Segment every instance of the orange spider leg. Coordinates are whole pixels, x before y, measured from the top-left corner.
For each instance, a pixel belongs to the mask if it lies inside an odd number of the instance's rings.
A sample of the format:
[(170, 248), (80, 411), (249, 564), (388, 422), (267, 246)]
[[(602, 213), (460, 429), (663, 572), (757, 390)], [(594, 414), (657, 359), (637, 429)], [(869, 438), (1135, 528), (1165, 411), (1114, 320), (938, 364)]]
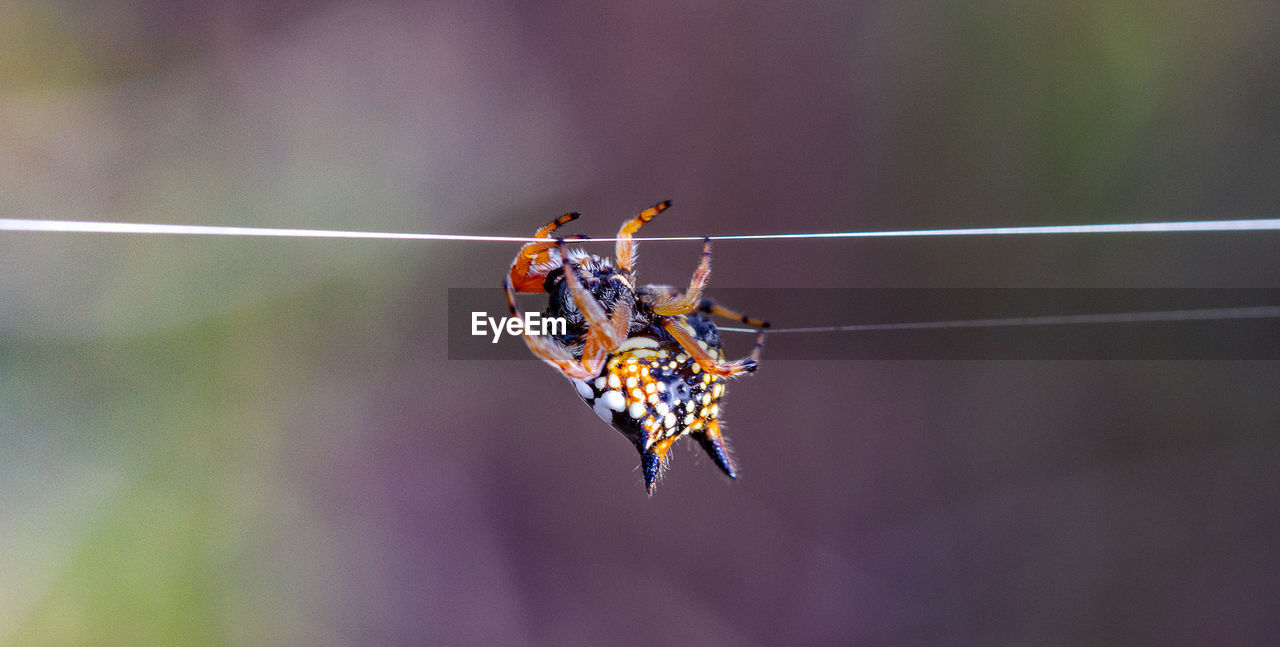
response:
[(653, 312), (658, 315), (665, 316), (672, 316), (685, 314), (697, 309), (700, 304), (702, 291), (709, 279), (711, 258), (711, 242), (709, 237), (705, 239), (700, 263), (691, 281), (688, 289), (682, 296), (677, 293), (667, 296), (661, 296), (656, 299), (653, 305)]
[[(581, 362), (552, 337), (535, 335), (522, 335), (528, 347), (535, 355), (554, 367), (567, 378), (585, 380), (596, 377), (604, 364), (607, 354), (598, 352), (589, 355), (585, 353)], [(505, 278), (504, 285), (511, 314), (518, 319), (524, 319), (516, 302), (516, 292), (509, 278)]]
[[(550, 240), (546, 242), (530, 242), (521, 247), (511, 268), (510, 274), (511, 280), (517, 292), (543, 292), (542, 282), (546, 275), (533, 270), (533, 265), (545, 263), (550, 260), (548, 250), (556, 246), (556, 242)], [(581, 213), (573, 212), (564, 214), (536, 231), (534, 238), (549, 238), (550, 234), (560, 227), (579, 218)]]
[(631, 274), (637, 255), (636, 244), (631, 238), (639, 229), (652, 220), (655, 216), (669, 208), (671, 204), (670, 200), (665, 200), (641, 212), (634, 218), (623, 225), (617, 236), (615, 255), (620, 269)]
[(584, 288), (578, 275), (576, 266), (569, 262), (564, 244), (562, 240), (557, 242), (565, 279), (573, 298), (588, 323), (587, 351), (591, 351), (597, 346), (608, 352), (614, 350), (626, 340), (632, 314), (632, 303), (628, 300), (619, 301), (611, 318), (596, 300), (592, 293)]
[(713, 375), (726, 377), (754, 371), (757, 367), (764, 343), (765, 333), (761, 330), (748, 358), (734, 361), (725, 361), (710, 354), (705, 343), (697, 340), (687, 323), (679, 319), (669, 319), (661, 325), (699, 365), (702, 369)]
[(770, 328), (770, 322), (750, 317), (722, 306), (709, 299), (705, 299), (698, 305), (698, 310), (712, 315), (739, 322), (755, 328)]

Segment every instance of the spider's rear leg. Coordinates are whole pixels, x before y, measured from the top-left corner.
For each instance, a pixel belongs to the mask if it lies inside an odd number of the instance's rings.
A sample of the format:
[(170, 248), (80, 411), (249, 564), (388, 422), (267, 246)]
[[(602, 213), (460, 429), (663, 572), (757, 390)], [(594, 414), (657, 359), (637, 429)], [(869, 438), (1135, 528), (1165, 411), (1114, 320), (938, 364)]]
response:
[(615, 246), (615, 254), (619, 268), (628, 273), (633, 272), (637, 252), (635, 243), (632, 239), (633, 234), (659, 214), (671, 206), (671, 200), (665, 200), (641, 212), (634, 218), (624, 224), (617, 235), (618, 239)]
[(721, 317), (730, 320), (742, 323), (750, 327), (767, 329), (771, 326), (769, 322), (748, 316), (722, 306), (716, 303), (711, 299), (703, 299), (697, 309), (702, 312)]
[(686, 314), (698, 308), (701, 301), (701, 294), (709, 279), (711, 258), (711, 242), (709, 237), (704, 239), (704, 245), (699, 265), (692, 278), (688, 290), (682, 295), (676, 293), (658, 296), (655, 300), (653, 306), (653, 313), (664, 316), (672, 316)]
[[(542, 292), (545, 275), (534, 270), (534, 265), (550, 261), (548, 250), (556, 246), (556, 241), (549, 240), (545, 242), (529, 242), (522, 246), (513, 262), (510, 272), (511, 280), (517, 292)], [(571, 212), (562, 215), (536, 231), (533, 238), (547, 238), (557, 229), (579, 218), (581, 213)], [(574, 240), (587, 238), (585, 237), (573, 237)]]
[(691, 328), (681, 319), (669, 319), (661, 325), (702, 369), (713, 375), (727, 377), (755, 371), (761, 355), (766, 335), (762, 330), (758, 335), (752, 350), (748, 358), (731, 361), (725, 361), (712, 355), (705, 343), (696, 338)]

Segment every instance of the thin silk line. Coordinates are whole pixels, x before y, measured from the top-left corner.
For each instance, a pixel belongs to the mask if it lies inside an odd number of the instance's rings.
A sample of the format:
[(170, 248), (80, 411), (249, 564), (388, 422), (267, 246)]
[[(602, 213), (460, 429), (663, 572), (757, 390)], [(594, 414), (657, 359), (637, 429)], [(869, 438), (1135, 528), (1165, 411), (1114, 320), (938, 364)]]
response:
[[(764, 329), (769, 334), (872, 331), (1017, 326), (1154, 322), (1167, 322), (1205, 320), (1280, 318), (1280, 306), (1256, 306), (1227, 308), (1070, 315), (1038, 316), (1028, 317), (874, 324), (775, 329)], [(721, 331), (759, 333), (757, 328), (719, 327)]]
[[(279, 237), (346, 239), (383, 239), (506, 242), (527, 242), (539, 240), (531, 237), (272, 228), (0, 218), (0, 231), (126, 234)], [(748, 240), (882, 237), (1063, 234), (1164, 232), (1249, 231), (1280, 230), (1280, 219), (1247, 219), (1079, 225), (882, 231), (868, 231), (710, 236), (711, 240)], [(770, 334), (1019, 326), (1271, 318), (1280, 317), (1280, 306), (1255, 307), (1007, 318), (771, 329)], [(700, 241), (704, 237), (634, 237), (638, 241)], [(726, 332), (758, 332), (751, 328), (721, 327)], [(576, 242), (615, 242), (616, 238), (577, 240)]]
[[(444, 240), (455, 241), (526, 242), (540, 240), (531, 237), (301, 229), (79, 221), (27, 219), (0, 219), (0, 231), (125, 234), (235, 236), (354, 239)], [(1280, 230), (1280, 219), (1248, 219), (1078, 225), (877, 231), (863, 231), (775, 234), (724, 235), (708, 237), (714, 240), (751, 240), (939, 236), (1016, 235), (1169, 232), (1248, 231)], [(670, 236), (666, 237), (637, 237), (632, 240), (651, 242), (670, 241), (702, 241), (702, 236)], [(615, 242), (617, 238), (597, 238), (573, 242)]]

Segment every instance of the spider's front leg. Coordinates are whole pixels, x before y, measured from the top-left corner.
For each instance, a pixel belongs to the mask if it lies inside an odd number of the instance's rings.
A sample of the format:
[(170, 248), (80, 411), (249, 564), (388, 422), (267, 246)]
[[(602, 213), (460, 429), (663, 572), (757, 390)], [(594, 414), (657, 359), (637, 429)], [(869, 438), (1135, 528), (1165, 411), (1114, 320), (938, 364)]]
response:
[(615, 249), (615, 255), (619, 268), (626, 272), (630, 273), (634, 271), (634, 265), (637, 254), (636, 245), (632, 237), (638, 230), (659, 214), (669, 208), (671, 204), (671, 200), (665, 200), (643, 211), (634, 218), (623, 225), (618, 234)]

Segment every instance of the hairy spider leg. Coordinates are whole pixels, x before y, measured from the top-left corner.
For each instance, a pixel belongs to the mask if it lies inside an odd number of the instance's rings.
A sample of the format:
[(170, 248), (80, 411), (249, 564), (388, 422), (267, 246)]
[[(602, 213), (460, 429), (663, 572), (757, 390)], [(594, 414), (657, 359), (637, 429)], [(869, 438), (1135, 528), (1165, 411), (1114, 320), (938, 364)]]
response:
[[(551, 336), (531, 335), (521, 335), (529, 348), (534, 354), (555, 368), (567, 378), (584, 380), (596, 377), (605, 361), (605, 355), (600, 355), (588, 357), (585, 353), (581, 361), (574, 357), (567, 349)], [(516, 302), (516, 292), (509, 278), (504, 278), (504, 286), (511, 315), (519, 320), (524, 318)]]
[(610, 317), (591, 292), (585, 289), (577, 272), (577, 267), (568, 260), (568, 254), (562, 239), (557, 241), (564, 276), (574, 301), (586, 319), (588, 326), (588, 336), (584, 353), (584, 359), (594, 351), (602, 351), (605, 355), (617, 349), (626, 340), (632, 314), (632, 303), (628, 300), (621, 300)]
[(615, 256), (620, 269), (628, 273), (633, 272), (637, 253), (636, 242), (631, 238), (638, 230), (653, 219), (657, 215), (670, 207), (671, 201), (665, 200), (641, 212), (634, 218), (624, 224), (617, 235), (618, 239), (615, 246)]
[(655, 300), (652, 309), (655, 314), (663, 316), (683, 315), (693, 311), (700, 305), (702, 292), (709, 279), (711, 268), (711, 241), (709, 237), (704, 239), (704, 244), (699, 265), (690, 282), (688, 290), (682, 295), (673, 290), (671, 294), (658, 296)]
[(724, 361), (712, 356), (703, 343), (696, 339), (686, 323), (681, 319), (672, 318), (664, 322), (662, 326), (702, 369), (713, 375), (727, 377), (755, 371), (764, 345), (765, 333), (761, 330), (748, 358), (731, 361)]
[(716, 303), (711, 299), (703, 299), (699, 305), (698, 310), (709, 314), (745, 324), (752, 327), (759, 328), (770, 328), (770, 322), (748, 316), (727, 308)]
[[(536, 271), (535, 266), (550, 262), (549, 250), (557, 245), (552, 239), (546, 242), (530, 242), (521, 247), (512, 265), (510, 273), (511, 280), (517, 292), (533, 293), (542, 292), (545, 272)], [(581, 213), (571, 212), (562, 215), (536, 231), (533, 238), (549, 238), (551, 233), (560, 227), (579, 218)], [(585, 237), (574, 237), (573, 239), (585, 239)]]

